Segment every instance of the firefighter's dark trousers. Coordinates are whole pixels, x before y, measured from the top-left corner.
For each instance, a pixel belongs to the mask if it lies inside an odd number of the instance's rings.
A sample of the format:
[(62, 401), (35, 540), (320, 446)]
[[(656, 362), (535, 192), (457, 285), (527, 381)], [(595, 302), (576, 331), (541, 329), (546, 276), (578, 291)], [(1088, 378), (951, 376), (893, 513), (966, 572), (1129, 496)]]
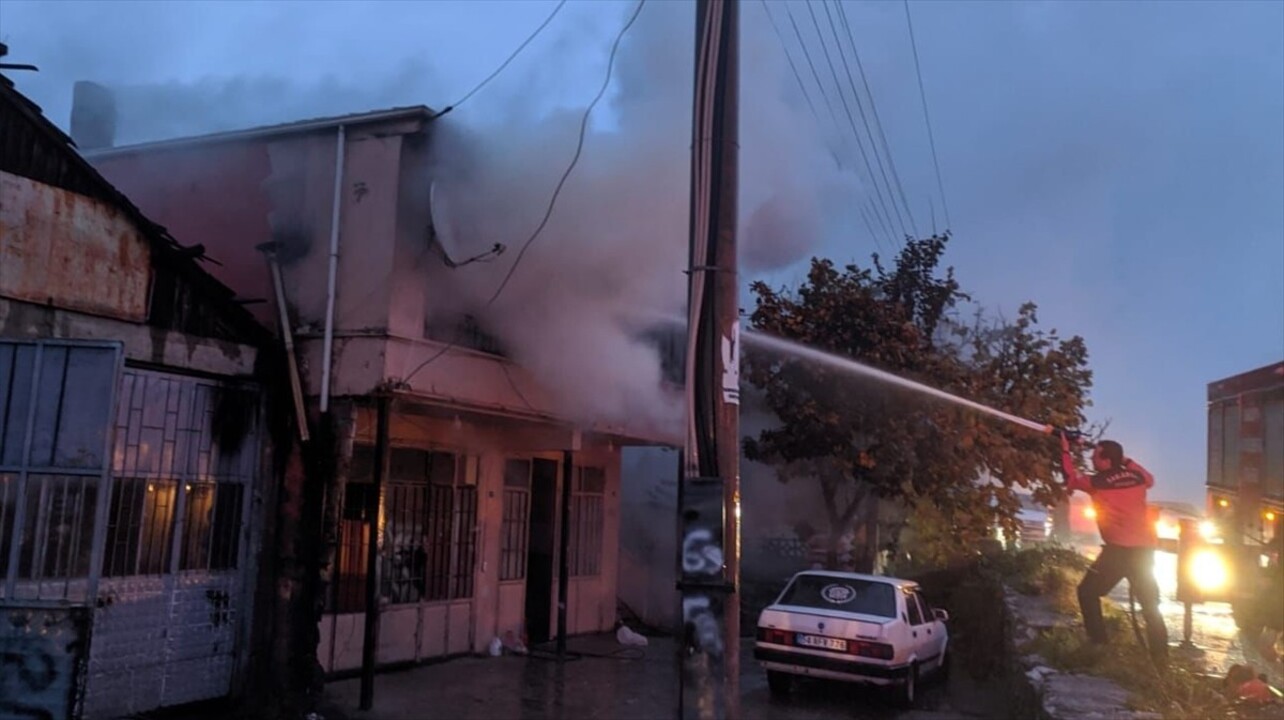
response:
[(1159, 593), (1157, 583), (1153, 576), (1154, 552), (1153, 548), (1130, 548), (1106, 544), (1078, 587), (1078, 597), (1087, 635), (1094, 643), (1105, 643), (1108, 639), (1103, 617), (1100, 598), (1109, 593), (1124, 577), (1128, 580), (1145, 619), (1148, 642), (1153, 656), (1167, 656), (1167, 631), (1159, 607)]

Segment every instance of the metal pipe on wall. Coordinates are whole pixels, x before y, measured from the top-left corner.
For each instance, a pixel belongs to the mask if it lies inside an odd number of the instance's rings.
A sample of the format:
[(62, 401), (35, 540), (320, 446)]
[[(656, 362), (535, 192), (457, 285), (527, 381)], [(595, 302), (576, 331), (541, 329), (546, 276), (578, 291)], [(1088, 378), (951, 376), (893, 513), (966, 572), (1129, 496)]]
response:
[(320, 412), (324, 413), (328, 411), (334, 334), (334, 322), (337, 279), (337, 270), (342, 198), (342, 190), (346, 150), (346, 126), (340, 124), (337, 130), (336, 153), (330, 238), (329, 243), (328, 276), (323, 354), (322, 381), (320, 395)]
[(273, 281), (275, 297), (278, 310), (280, 328), (286, 355), (292, 396), (300, 440), (306, 443), (310, 438), (308, 424), (296, 355), (293, 334), (291, 329), (280, 266), (275, 253), (275, 243), (268, 243), (258, 247), (266, 254)]
[(569, 450), (563, 452), (562, 468), (561, 511), (558, 596), (557, 619), (557, 653), (559, 658), (565, 657), (568, 627), (569, 561), (569, 546), (571, 535), (571, 522), (572, 486), (574, 474), (573, 452)]

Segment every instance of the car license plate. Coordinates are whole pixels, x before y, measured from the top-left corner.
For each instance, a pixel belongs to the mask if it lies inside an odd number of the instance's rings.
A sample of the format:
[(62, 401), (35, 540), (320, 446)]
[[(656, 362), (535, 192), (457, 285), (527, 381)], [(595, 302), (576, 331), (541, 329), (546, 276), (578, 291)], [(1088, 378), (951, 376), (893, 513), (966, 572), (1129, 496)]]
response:
[(832, 638), (801, 634), (796, 635), (796, 644), (803, 647), (809, 647), (844, 652), (847, 650), (847, 641), (843, 639)]

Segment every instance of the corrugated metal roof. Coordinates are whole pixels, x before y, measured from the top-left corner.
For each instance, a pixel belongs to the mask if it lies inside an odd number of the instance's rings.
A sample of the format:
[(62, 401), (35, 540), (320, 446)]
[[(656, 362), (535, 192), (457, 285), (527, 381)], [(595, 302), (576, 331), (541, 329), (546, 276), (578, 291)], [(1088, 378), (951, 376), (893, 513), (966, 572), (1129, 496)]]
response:
[(86, 157), (95, 159), (140, 152), (150, 152), (190, 147), (194, 145), (237, 141), (277, 135), (296, 134), (335, 128), (342, 125), (351, 126), (401, 120), (415, 120), (429, 122), (442, 114), (420, 105), (310, 119), (224, 132), (107, 148), (101, 148), (84, 152)]
[[(125, 214), (151, 244), (154, 262), (170, 271), (161, 280), (180, 285), (173, 288), (175, 297), (204, 306), (185, 313), (175, 308), (161, 308), (166, 318), (157, 317), (155, 304), (148, 321), (158, 321), (170, 329), (193, 332), (193, 322), (208, 331), (207, 336), (240, 341), (257, 341), (267, 337), (267, 332), (235, 298), (234, 292), (197, 265), (202, 249), (183, 247), (163, 227), (147, 218), (129, 199), (102, 176), (77, 150), (74, 141), (43, 115), (40, 107), (17, 90), (12, 80), (0, 72), (0, 170), (108, 203)], [(205, 309), (216, 310), (218, 318), (205, 317)]]

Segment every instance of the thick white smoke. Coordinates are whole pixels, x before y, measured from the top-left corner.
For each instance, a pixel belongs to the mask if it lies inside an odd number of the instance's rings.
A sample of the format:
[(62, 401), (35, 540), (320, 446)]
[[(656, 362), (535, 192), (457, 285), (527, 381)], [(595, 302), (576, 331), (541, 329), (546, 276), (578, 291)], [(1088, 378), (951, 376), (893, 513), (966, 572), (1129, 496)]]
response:
[[(542, 112), (535, 93), (545, 92), (552, 81), (542, 59), (528, 59), (490, 95), (441, 118), (434, 131), (434, 221), (442, 246), (455, 260), (475, 256), (500, 242), (509, 248), (497, 261), (433, 272), (434, 298), (430, 313), (473, 312), (564, 405), (562, 410), (583, 421), (680, 424), (680, 398), (660, 392), (660, 359), (656, 348), (640, 340), (629, 316), (684, 313), (686, 290), (694, 21), (690, 3), (649, 2), (626, 36), (618, 53), (609, 100), (598, 104), (580, 159), (558, 199), (554, 213), (493, 305), (486, 306), (543, 216), (557, 182), (574, 152), (584, 105)], [(762, 17), (746, 4), (742, 17), (740, 229), (742, 276), (795, 263), (818, 243), (826, 211), (824, 201), (846, 185), (801, 105), (779, 45)], [(440, 302), (443, 288), (456, 300)]]

